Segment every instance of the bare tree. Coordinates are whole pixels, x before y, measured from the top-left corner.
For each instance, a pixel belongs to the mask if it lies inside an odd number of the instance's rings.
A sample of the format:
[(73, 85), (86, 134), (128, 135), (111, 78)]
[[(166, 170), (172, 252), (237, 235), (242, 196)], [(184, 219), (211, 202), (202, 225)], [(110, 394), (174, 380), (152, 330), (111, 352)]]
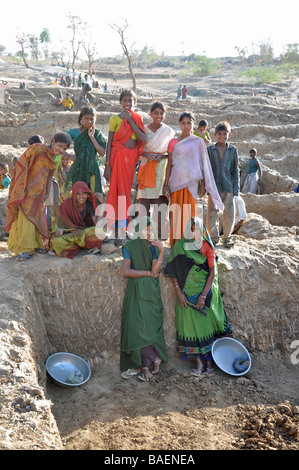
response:
[(86, 23), (84, 23), (83, 29), (84, 35), (83, 33), (84, 39), (81, 40), (81, 44), (87, 56), (88, 60), (88, 72), (90, 76), (91, 74), (91, 70), (92, 66), (98, 59), (98, 53), (96, 49), (96, 44), (92, 41), (92, 37), (91, 34), (88, 34), (88, 27)]
[(80, 17), (69, 14), (68, 18), (70, 21), (70, 25), (69, 23), (68, 28), (72, 30), (71, 47), (72, 45), (72, 69), (76, 68), (75, 67), (75, 63), (77, 59), (81, 43), (80, 36), (80, 32), (82, 28), (83, 24), (82, 19), (81, 21)]
[(126, 39), (124, 33), (128, 26), (128, 22), (125, 19), (125, 23), (122, 27), (115, 24), (110, 25), (112, 29), (114, 29), (120, 36), (121, 40), (120, 42), (124, 53), (126, 57), (128, 62), (128, 66), (130, 74), (132, 80), (133, 90), (136, 94), (137, 88), (135, 75), (133, 71), (132, 64), (132, 48), (134, 44), (134, 42), (129, 48), (126, 44)]

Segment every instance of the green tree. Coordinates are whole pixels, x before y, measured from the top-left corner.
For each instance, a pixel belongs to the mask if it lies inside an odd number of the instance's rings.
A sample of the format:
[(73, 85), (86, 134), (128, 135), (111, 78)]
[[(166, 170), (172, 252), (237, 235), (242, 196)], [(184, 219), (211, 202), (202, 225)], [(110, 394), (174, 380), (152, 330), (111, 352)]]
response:
[(31, 58), (37, 62), (40, 55), (39, 46), (39, 42), (38, 37), (30, 34), (27, 36), (29, 44), (30, 52), (31, 50)]
[(44, 53), (46, 60), (48, 59), (49, 55), (48, 45), (51, 43), (50, 34), (49, 30), (46, 28), (44, 28), (40, 34), (39, 39), (40, 43), (44, 45)]
[(274, 53), (273, 46), (270, 41), (270, 39), (268, 39), (264, 41), (259, 43), (259, 54), (261, 58), (262, 63), (268, 63), (272, 61), (274, 57)]
[(294, 63), (298, 63), (299, 61), (299, 44), (297, 43), (291, 43), (293, 44), (288, 44), (284, 47), (286, 47), (286, 50), (282, 56), (282, 60), (286, 62)]

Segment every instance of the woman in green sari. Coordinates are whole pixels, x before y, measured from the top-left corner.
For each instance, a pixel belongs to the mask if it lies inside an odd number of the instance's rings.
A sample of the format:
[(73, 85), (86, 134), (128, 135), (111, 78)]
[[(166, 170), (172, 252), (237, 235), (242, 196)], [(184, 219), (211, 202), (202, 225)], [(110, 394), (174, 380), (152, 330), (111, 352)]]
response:
[[(128, 279), (122, 310), (120, 367), (123, 378), (128, 378), (139, 373), (138, 378), (145, 381), (154, 381), (154, 374), (159, 373), (159, 367), (162, 361), (167, 362), (167, 356), (163, 326), (163, 307), (158, 276), (162, 265), (164, 248), (161, 241), (158, 241), (156, 236), (154, 242), (152, 237), (153, 223), (149, 217), (141, 217), (136, 225), (134, 236), (123, 248), (124, 264), (124, 274)], [(152, 372), (148, 368), (153, 364)]]
[(203, 358), (207, 363), (207, 375), (214, 375), (215, 369), (211, 354), (212, 343), (218, 338), (225, 336), (231, 336), (232, 332), (225, 313), (218, 284), (217, 258), (210, 238), (201, 219), (193, 216), (186, 227), (185, 235), (181, 240), (177, 241), (171, 250), (167, 265), (164, 274), (173, 278), (173, 284), (177, 295), (176, 312), (177, 344), (177, 349), (183, 360), (191, 358), (196, 359), (196, 366), (191, 375), (199, 376), (203, 371), (204, 367)]
[(102, 193), (101, 177), (97, 154), (104, 157), (106, 145), (106, 141), (101, 131), (95, 128), (96, 112), (92, 107), (84, 107), (81, 111), (78, 120), (79, 128), (75, 128), (71, 129), (67, 132), (71, 137), (74, 143), (74, 149), (76, 158), (68, 173), (65, 185), (65, 190), (70, 190), (76, 181), (82, 181), (86, 183), (93, 193)]

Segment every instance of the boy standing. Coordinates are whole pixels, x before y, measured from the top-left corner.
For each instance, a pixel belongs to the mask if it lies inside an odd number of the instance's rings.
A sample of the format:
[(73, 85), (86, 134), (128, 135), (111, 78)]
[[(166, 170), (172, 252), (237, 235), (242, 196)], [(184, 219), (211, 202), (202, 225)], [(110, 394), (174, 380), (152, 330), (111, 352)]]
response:
[[(221, 122), (216, 125), (215, 131), (216, 143), (207, 147), (208, 152), (217, 188), (224, 205), (223, 218), (223, 245), (226, 247), (232, 247), (234, 244), (231, 238), (234, 226), (235, 211), (234, 206), (234, 196), (239, 196), (239, 165), (237, 148), (227, 142), (231, 134), (231, 129), (229, 123), (225, 122)], [(213, 204), (211, 197), (209, 195), (208, 204), (208, 211), (210, 214), (210, 223), (211, 237), (214, 244), (219, 242), (219, 214)]]

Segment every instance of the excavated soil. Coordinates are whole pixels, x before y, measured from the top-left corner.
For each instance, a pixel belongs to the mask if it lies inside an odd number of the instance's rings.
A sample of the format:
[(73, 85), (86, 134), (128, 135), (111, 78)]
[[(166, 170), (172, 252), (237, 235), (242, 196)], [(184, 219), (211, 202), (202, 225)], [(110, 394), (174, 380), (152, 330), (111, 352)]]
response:
[[(219, 282), (224, 304), (236, 338), (246, 346), (252, 357), (252, 368), (245, 376), (233, 377), (218, 369), (214, 378), (203, 374), (199, 379), (189, 375), (193, 364), (179, 362), (175, 349), (175, 300), (170, 282), (161, 274), (161, 289), (165, 312), (164, 326), (169, 359), (162, 367), (154, 383), (144, 383), (134, 377), (129, 380), (121, 379), (118, 367), (120, 314), (125, 285), (120, 251), (111, 254), (91, 255), (82, 252), (72, 261), (37, 255), (26, 263), (17, 263), (7, 249), (4, 230), (6, 195), (0, 197), (0, 274), (1, 290), (0, 313), (0, 450), (168, 450), (299, 450), (298, 350), (299, 346), (298, 313), (299, 298), (298, 279), (298, 213), (297, 196), (292, 190), (298, 179), (298, 123), (299, 109), (294, 99), (297, 83), (290, 81), (275, 85), (257, 86), (242, 82), (230, 66), (219, 76), (188, 80), (191, 88), (202, 90), (198, 98), (191, 95), (185, 103), (175, 101), (175, 91), (181, 79), (171, 69), (171, 76), (160, 78), (161, 71), (153, 71), (139, 76), (139, 108), (147, 121), (152, 91), (154, 98), (166, 101), (169, 107), (166, 122), (176, 128), (179, 114), (186, 109), (192, 109), (198, 118), (208, 118), (211, 130), (220, 119), (228, 119), (233, 128), (231, 141), (239, 150), (242, 181), (251, 146), (257, 148), (263, 166), (264, 176), (260, 195), (248, 195), (244, 197), (249, 215), (248, 220), (234, 237), (236, 244), (232, 251), (219, 246)], [(67, 113), (52, 110), (49, 101), (54, 90), (48, 75), (53, 70), (21, 72), (23, 79), (28, 78), (32, 113), (23, 114), (18, 82), (20, 71), (3, 66), (1, 74), (10, 80), (8, 89), (11, 99), (6, 108), (0, 108), (4, 115), (14, 112), (18, 117), (10, 115), (8, 124), (0, 115), (0, 143), (1, 159), (10, 163), (11, 157), (23, 153), (24, 143), (32, 133), (42, 134), (47, 139), (56, 131), (75, 127), (78, 111)], [(59, 387), (50, 380), (45, 371), (45, 360), (52, 353), (63, 350), (81, 355), (89, 362), (92, 372), (90, 380), (83, 386), (70, 389)], [(94, 92), (93, 97), (98, 110), (98, 124), (106, 136), (109, 116), (117, 110), (118, 95)], [(128, 78), (119, 74), (117, 86), (130, 86)]]

